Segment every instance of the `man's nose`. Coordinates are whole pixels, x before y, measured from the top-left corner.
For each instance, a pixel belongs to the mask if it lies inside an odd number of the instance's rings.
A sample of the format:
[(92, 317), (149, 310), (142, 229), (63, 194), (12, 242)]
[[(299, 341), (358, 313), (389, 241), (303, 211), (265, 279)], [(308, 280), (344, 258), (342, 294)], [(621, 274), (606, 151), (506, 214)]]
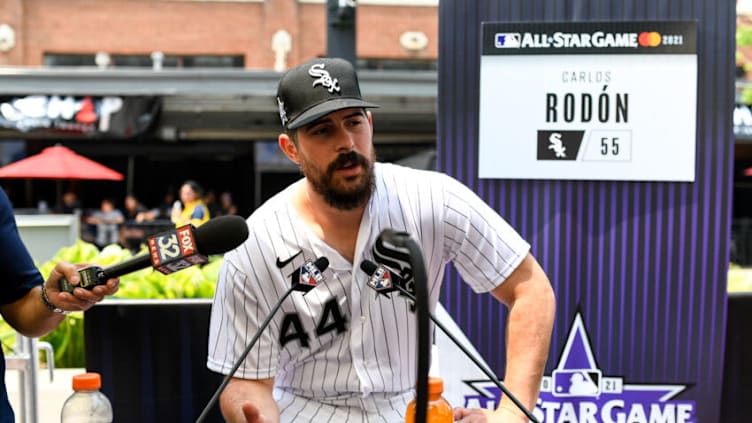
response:
[(354, 137), (350, 132), (345, 130), (340, 130), (338, 134), (339, 141), (337, 147), (338, 151), (344, 152), (348, 152), (354, 149), (355, 142)]

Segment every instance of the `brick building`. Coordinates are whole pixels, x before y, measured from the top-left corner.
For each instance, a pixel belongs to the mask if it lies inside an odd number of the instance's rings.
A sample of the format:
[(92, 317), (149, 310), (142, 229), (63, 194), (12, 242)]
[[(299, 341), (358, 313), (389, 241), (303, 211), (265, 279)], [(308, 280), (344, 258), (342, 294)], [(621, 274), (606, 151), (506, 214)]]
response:
[[(360, 0), (355, 8), (350, 0), (243, 0), (228, 1), (170, 0), (0, 0), (0, 131), (0, 166), (59, 142), (128, 175), (126, 183), (97, 182), (75, 183), (72, 188), (80, 190), (86, 206), (94, 207), (102, 190), (119, 199), (132, 190), (147, 204), (156, 204), (167, 189), (174, 190), (186, 178), (196, 179), (214, 191), (229, 190), (235, 193), (244, 214), (298, 172), (273, 156), (279, 124), (273, 97), (280, 71), (326, 53), (337, 39), (353, 45), (365, 97), (383, 106), (375, 112), (375, 141), (382, 160), (394, 160), (434, 146), (435, 134), (438, 0)], [(33, 193), (20, 181), (1, 181), (18, 207), (29, 207), (50, 194), (48, 183), (35, 180)], [(87, 101), (99, 117), (96, 122), (63, 121), (59, 115), (49, 119), (49, 110), (71, 97), (78, 111)], [(114, 97), (107, 105), (119, 105), (102, 126), (103, 103)]]

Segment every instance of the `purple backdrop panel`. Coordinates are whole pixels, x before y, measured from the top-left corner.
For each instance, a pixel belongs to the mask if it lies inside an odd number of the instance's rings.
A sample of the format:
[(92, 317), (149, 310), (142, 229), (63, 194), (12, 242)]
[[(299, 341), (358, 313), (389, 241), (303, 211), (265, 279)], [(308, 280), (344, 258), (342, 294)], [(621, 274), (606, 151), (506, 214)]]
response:
[[(659, 416), (670, 416), (673, 421), (718, 422), (723, 368), (733, 155), (732, 113), (734, 100), (735, 3), (712, 0), (621, 1), (491, 0), (441, 0), (440, 5), (438, 167), (473, 188), (532, 243), (533, 253), (548, 273), (557, 294), (557, 318), (538, 414), (549, 422), (570, 414), (594, 416), (599, 421)], [(634, 21), (643, 20), (697, 20), (697, 139), (695, 183), (478, 179), (477, 173), (481, 22)], [(505, 363), (504, 340), (497, 322), (505, 320), (506, 312), (489, 296), (472, 294), (452, 268), (448, 274), (441, 297), (444, 305), (496, 373), (502, 376)], [(668, 109), (664, 115), (655, 117), (676, 126)]]

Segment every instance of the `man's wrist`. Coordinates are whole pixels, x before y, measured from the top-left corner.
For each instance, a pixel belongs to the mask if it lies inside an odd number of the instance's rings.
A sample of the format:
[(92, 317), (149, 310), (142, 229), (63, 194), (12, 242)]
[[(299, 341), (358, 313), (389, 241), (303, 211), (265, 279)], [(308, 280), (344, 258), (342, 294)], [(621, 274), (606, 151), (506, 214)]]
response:
[(497, 408), (497, 413), (503, 413), (508, 415), (512, 415), (517, 418), (517, 421), (523, 422), (527, 422), (529, 421), (526, 415), (520, 409), (513, 405), (506, 404), (502, 404)]
[(41, 297), (42, 301), (47, 308), (54, 312), (59, 314), (66, 315), (70, 313), (69, 311), (66, 311), (58, 307), (51, 302), (47, 294), (46, 285), (44, 282), (41, 286)]

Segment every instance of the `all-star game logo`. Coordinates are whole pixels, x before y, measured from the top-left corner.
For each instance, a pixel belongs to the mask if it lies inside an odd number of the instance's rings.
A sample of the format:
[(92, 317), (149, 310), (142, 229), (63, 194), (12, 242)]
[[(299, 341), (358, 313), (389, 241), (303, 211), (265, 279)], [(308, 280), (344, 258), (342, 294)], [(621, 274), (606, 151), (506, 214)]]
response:
[[(593, 355), (592, 348), (579, 311), (575, 316), (564, 348), (557, 364), (551, 375), (543, 377), (540, 396), (533, 414), (542, 423), (697, 423), (695, 401), (679, 400), (675, 399), (688, 385), (664, 384), (640, 384), (627, 382), (622, 377), (604, 376)], [(465, 407), (496, 409), (502, 393), (496, 385), (487, 381), (465, 381), (479, 395), (465, 395)]]

